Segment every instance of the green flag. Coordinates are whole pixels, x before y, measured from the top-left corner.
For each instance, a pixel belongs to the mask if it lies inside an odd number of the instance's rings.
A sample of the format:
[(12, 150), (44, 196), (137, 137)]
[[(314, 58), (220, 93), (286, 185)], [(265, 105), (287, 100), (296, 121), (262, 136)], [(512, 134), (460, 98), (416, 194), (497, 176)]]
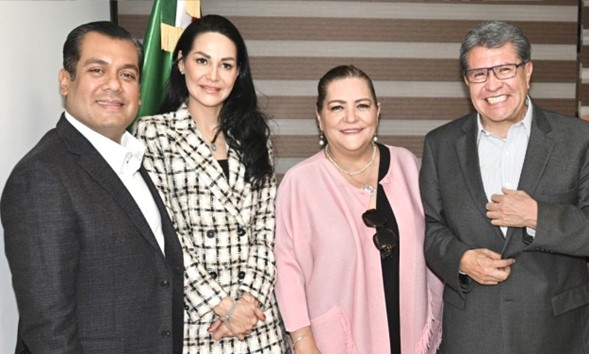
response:
[(172, 52), (162, 49), (162, 24), (170, 26), (175, 26), (177, 0), (155, 0), (150, 18), (143, 41), (145, 55), (144, 59), (141, 86), (141, 104), (138, 114), (139, 117), (158, 113), (163, 97), (165, 86), (169, 77), (172, 60)]

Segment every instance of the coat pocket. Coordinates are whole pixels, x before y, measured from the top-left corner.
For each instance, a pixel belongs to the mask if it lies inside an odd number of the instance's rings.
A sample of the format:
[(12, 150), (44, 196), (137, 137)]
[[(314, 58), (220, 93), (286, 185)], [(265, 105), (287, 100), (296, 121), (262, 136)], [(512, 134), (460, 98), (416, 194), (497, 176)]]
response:
[(123, 352), (121, 342), (117, 339), (101, 339), (85, 338), (81, 338), (80, 341), (83, 347), (84, 353), (91, 354), (118, 354)]
[(567, 191), (555, 193), (542, 193), (538, 195), (537, 199), (542, 202), (560, 204), (576, 204), (578, 199), (578, 189), (579, 188), (575, 187)]
[(356, 354), (357, 352), (353, 339), (351, 331), (350, 322), (347, 316), (339, 306), (334, 306), (325, 313), (311, 320), (311, 325), (314, 337), (318, 348), (322, 354)]
[(459, 294), (453, 289), (446, 285), (445, 290), (444, 288), (443, 298), (444, 302), (453, 306), (461, 310), (463, 310), (465, 306), (465, 300), (461, 298)]
[(576, 287), (569, 290), (556, 296), (552, 297), (552, 303), (553, 309), (555, 316), (557, 316), (567, 312), (589, 304), (589, 282)]

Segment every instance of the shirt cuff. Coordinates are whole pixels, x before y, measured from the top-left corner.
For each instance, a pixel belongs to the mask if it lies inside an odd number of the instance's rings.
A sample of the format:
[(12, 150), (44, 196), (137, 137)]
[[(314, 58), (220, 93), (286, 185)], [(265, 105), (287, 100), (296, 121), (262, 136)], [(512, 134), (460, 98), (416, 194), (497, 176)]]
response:
[(527, 234), (533, 238), (535, 238), (536, 230), (528, 227), (526, 227), (526, 230)]

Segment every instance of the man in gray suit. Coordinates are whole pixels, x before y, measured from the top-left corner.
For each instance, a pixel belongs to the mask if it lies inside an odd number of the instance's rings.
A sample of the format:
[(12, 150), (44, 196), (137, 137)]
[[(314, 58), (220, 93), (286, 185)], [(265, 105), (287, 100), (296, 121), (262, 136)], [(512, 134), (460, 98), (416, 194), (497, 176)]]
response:
[(65, 100), (65, 111), (57, 124), (15, 167), (4, 189), (1, 202), (1, 216), (5, 234), (5, 248), (11, 271), (20, 317), (16, 353), (134, 353), (181, 353), (183, 332), (183, 267), (181, 249), (172, 225), (158, 193), (141, 164), (144, 146), (125, 130), (135, 117), (140, 103), (139, 91), (142, 57), (142, 49), (126, 30), (110, 22), (94, 22), (79, 26), (69, 34), (64, 46), (64, 67), (59, 73), (60, 90)]
[(536, 105), (528, 95), (533, 68), (529, 41), (518, 27), (492, 20), (470, 30), (465, 37), (460, 50), (464, 79), (477, 112), (451, 122), (429, 133), (425, 140), (420, 183), (427, 224), (425, 253), (428, 264), (445, 282), (442, 353), (561, 353), (574, 354), (589, 353), (589, 276), (585, 259), (589, 254), (589, 124), (579, 119), (546, 111)]

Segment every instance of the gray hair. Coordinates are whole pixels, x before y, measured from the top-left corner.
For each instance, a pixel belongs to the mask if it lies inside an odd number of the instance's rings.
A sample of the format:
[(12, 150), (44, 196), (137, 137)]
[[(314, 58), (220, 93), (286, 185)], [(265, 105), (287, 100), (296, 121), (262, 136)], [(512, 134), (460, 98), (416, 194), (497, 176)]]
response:
[(531, 59), (531, 46), (527, 38), (521, 29), (513, 25), (500, 21), (493, 20), (481, 23), (468, 31), (462, 42), (460, 50), (460, 64), (463, 72), (469, 69), (467, 63), (468, 55), (471, 49), (481, 46), (487, 48), (499, 48), (509, 42), (512, 44), (521, 61), (528, 63)]

